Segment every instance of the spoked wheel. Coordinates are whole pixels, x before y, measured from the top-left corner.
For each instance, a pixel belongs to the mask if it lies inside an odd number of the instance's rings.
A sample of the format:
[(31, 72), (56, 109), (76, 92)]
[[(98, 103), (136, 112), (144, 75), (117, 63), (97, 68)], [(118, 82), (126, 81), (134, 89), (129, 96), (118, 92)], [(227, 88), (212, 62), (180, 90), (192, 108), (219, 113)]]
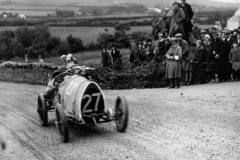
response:
[(118, 96), (116, 100), (115, 107), (115, 115), (116, 121), (115, 119), (116, 125), (116, 127), (117, 131), (122, 132), (124, 132), (126, 129), (128, 124), (129, 118), (129, 114), (127, 101), (125, 97), (123, 96)]
[(43, 95), (44, 94), (40, 94), (38, 97), (38, 107), (37, 111), (39, 115), (40, 123), (42, 126), (47, 126), (48, 124), (48, 111), (46, 106), (45, 99)]
[(62, 106), (59, 104), (57, 104), (56, 107), (56, 125), (59, 131), (60, 136), (64, 143), (65, 141), (65, 143), (69, 142), (69, 134), (67, 122)]

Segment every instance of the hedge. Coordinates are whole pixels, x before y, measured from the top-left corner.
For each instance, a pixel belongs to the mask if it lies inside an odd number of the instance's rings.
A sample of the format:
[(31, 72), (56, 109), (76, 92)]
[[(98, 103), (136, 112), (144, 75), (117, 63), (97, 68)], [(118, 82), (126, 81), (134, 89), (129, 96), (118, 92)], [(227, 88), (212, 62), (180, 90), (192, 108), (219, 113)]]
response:
[[(157, 67), (155, 63), (151, 63), (143, 66), (136, 67), (133, 69), (116, 70), (107, 68), (103, 68), (99, 66), (95, 66), (96, 69), (87, 74), (92, 77), (93, 81), (98, 83), (102, 89), (118, 89), (149, 88), (157, 88), (164, 87), (168, 84), (164, 79), (164, 64)], [(33, 84), (42, 85), (46, 85), (48, 81), (48, 75), (52, 73), (58, 67), (53, 64), (49, 64), (45, 63), (42, 64), (38, 63), (22, 63), (7, 61), (9, 62), (4, 62), (0, 64), (0, 81), (4, 81), (11, 82)]]

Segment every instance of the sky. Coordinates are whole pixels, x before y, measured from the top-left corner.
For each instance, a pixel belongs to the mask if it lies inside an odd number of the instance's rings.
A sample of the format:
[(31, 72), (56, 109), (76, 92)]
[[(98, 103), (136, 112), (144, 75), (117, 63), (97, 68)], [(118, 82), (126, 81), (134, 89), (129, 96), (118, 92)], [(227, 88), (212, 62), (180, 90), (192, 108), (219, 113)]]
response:
[(237, 3), (240, 3), (240, 0), (213, 0), (211, 1), (216, 1), (230, 3), (235, 3), (233, 2)]

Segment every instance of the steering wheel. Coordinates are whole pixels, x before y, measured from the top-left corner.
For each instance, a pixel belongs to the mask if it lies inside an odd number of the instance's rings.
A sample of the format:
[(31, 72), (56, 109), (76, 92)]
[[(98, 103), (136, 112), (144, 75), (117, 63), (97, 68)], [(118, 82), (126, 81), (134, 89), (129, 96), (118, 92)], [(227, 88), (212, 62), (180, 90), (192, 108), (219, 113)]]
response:
[(55, 77), (53, 81), (53, 84), (56, 88), (56, 86), (60, 86), (58, 85), (64, 81), (64, 77), (69, 74), (67, 73), (69, 72), (64, 72), (60, 74)]

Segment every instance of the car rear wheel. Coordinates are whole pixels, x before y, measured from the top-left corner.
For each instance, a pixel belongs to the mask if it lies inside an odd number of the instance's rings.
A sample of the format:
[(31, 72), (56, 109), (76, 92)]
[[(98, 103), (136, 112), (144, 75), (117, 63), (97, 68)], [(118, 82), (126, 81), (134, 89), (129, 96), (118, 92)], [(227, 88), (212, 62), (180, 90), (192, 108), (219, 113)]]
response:
[(69, 134), (67, 120), (62, 107), (61, 104), (57, 104), (56, 107), (56, 125), (59, 131), (60, 136), (64, 143), (65, 141), (65, 143), (69, 142)]
[(47, 107), (45, 102), (45, 98), (44, 98), (43, 94), (40, 94), (38, 97), (38, 107), (37, 111), (39, 115), (40, 123), (42, 126), (47, 126), (48, 124), (48, 112)]
[(128, 104), (126, 98), (123, 96), (118, 96), (116, 100), (115, 107), (115, 115), (116, 121), (115, 119), (116, 125), (116, 127), (117, 131), (121, 132), (125, 132), (126, 129), (128, 124), (129, 118)]

